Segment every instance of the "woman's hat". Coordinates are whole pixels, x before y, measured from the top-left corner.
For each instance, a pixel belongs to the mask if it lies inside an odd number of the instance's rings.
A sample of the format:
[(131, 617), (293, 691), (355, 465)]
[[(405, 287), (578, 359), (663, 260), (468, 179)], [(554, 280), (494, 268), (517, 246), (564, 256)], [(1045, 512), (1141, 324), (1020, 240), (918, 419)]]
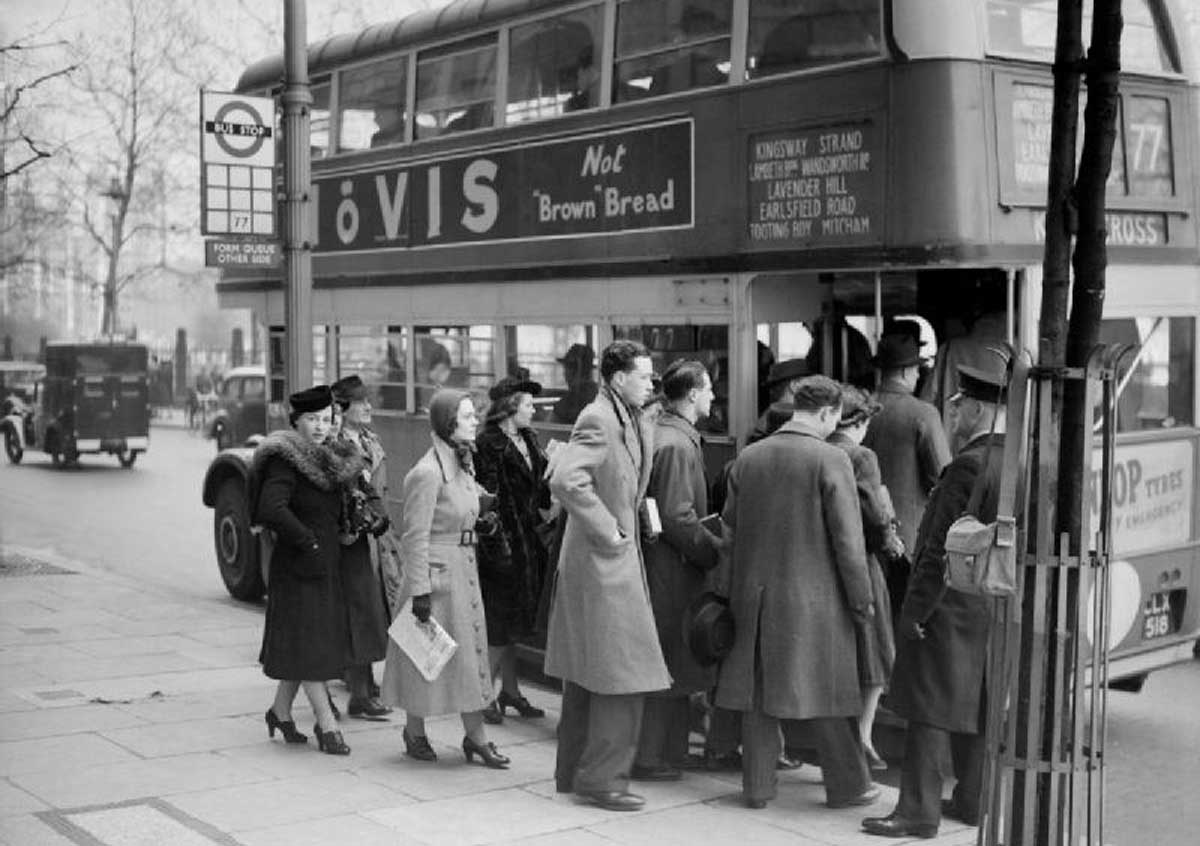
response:
[(533, 396), (541, 394), (542, 387), (540, 383), (530, 380), (524, 380), (511, 377), (504, 377), (489, 389), (488, 395), (490, 400), (495, 402), (517, 393), (527, 393)]
[(369, 392), (366, 386), (357, 374), (352, 374), (333, 383), (330, 387), (334, 398), (339, 404), (348, 406), (351, 402), (369, 400)]
[(333, 404), (333, 398), (330, 386), (322, 384), (291, 394), (288, 399), (289, 405), (294, 413), (301, 414), (321, 411)]
[(684, 614), (685, 638), (691, 652), (696, 661), (703, 666), (711, 666), (728, 656), (733, 647), (735, 630), (734, 621), (728, 600), (712, 592), (705, 592), (695, 599), (688, 607)]
[(844, 384), (842, 398), (842, 411), (838, 426), (842, 428), (850, 427), (864, 420), (868, 420), (881, 410), (882, 406), (864, 390), (856, 386)]

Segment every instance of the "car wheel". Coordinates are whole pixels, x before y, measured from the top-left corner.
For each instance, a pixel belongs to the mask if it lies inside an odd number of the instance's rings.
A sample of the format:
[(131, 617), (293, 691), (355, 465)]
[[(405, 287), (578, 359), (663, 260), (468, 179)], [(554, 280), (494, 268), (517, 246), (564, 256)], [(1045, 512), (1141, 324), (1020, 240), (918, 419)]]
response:
[(16, 433), (9, 426), (4, 432), (5, 452), (10, 462), (14, 464), (19, 464), (23, 457), (24, 451), (18, 438)]
[(118, 461), (123, 468), (133, 468), (140, 451), (127, 450), (117, 454)]
[(219, 452), (232, 446), (232, 435), (229, 431), (227, 426), (222, 423), (218, 423), (214, 428), (214, 438), (217, 450)]
[(259, 564), (258, 543), (251, 531), (243, 481), (237, 477), (225, 481), (220, 488), (216, 500), (214, 519), (214, 543), (221, 577), (227, 590), (234, 598), (245, 601), (258, 599), (265, 591)]

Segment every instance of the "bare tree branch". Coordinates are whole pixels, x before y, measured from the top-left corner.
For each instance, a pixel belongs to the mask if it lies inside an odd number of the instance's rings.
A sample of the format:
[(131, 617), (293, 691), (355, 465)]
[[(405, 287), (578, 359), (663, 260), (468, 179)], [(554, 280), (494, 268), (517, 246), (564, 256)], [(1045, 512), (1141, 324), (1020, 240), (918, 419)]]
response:
[(11, 99), (6, 103), (2, 113), (0, 113), (0, 122), (7, 121), (16, 108), (22, 94), (54, 78), (72, 73), (79, 68), (79, 64), (74, 64), (42, 75), (24, 84), (15, 87)]

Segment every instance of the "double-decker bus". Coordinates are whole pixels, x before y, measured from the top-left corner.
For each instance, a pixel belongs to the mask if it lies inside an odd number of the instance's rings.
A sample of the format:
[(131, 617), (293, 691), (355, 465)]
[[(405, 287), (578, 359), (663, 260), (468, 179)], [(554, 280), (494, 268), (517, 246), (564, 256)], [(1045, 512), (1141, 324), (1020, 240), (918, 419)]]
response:
[[(1052, 88), (1055, 0), (458, 0), (444, 7), (311, 45), (314, 230), (314, 382), (358, 373), (377, 390), (375, 419), (393, 466), (400, 473), (428, 446), (428, 395), (442, 383), (481, 389), (508, 373), (527, 375), (544, 385), (536, 424), (545, 438), (566, 438), (577, 410), (595, 393), (597, 351), (614, 338), (642, 339), (660, 367), (681, 356), (707, 364), (718, 396), (704, 430), (710, 470), (732, 457), (765, 405), (764, 371), (772, 360), (806, 357), (813, 370), (872, 386), (871, 354), (888, 321), (905, 320), (933, 364), (923, 395), (940, 404), (954, 356), (1004, 339), (1036, 349)], [(1127, 0), (1117, 141), (1108, 189), (1109, 278), (1103, 337), (1139, 345), (1136, 359), (1122, 376), (1114, 501), (1115, 547), (1111, 677), (1131, 677), (1191, 656), (1200, 625), (1200, 505), (1197, 500), (1197, 317), (1200, 313), (1199, 61), (1186, 29), (1184, 0)], [(218, 285), (222, 306), (249, 309), (270, 333), (271, 399), (282, 402), (284, 295), (279, 271), (228, 269)], [(249, 66), (236, 88), (247, 95), (279, 92), (284, 66), (279, 56)], [(210, 505), (223, 477), (210, 473)]]

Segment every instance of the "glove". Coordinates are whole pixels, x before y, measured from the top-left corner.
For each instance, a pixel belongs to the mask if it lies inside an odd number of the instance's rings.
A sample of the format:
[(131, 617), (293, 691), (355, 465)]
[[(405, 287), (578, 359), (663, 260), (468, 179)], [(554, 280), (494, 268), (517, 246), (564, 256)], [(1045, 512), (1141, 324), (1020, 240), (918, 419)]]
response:
[(914, 620), (902, 618), (899, 627), (899, 632), (902, 637), (908, 640), (915, 641), (924, 640), (926, 636), (926, 630), (924, 625)]
[(378, 520), (377, 520), (371, 531), (372, 535), (377, 538), (385, 534), (390, 529), (390, 520), (387, 516), (383, 516)]
[(412, 611), (417, 620), (422, 623), (428, 622), (431, 616), (432, 606), (431, 594), (425, 594), (412, 597)]

